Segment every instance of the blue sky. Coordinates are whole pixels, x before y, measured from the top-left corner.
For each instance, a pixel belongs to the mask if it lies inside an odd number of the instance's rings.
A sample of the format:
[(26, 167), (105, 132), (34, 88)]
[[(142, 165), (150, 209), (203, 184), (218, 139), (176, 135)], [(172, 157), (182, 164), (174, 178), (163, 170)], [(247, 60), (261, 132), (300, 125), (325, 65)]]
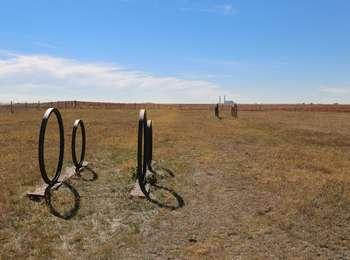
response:
[(167, 102), (190, 103), (215, 102), (218, 95), (226, 95), (237, 102), (254, 103), (299, 103), (303, 102), (326, 103), (350, 103), (350, 0), (271, 0), (203, 1), (181, 0), (157, 0), (73, 1), (69, 0), (51, 1), (1, 1), (0, 20), (0, 102), (6, 102), (12, 99), (20, 101), (69, 99), (125, 102)]

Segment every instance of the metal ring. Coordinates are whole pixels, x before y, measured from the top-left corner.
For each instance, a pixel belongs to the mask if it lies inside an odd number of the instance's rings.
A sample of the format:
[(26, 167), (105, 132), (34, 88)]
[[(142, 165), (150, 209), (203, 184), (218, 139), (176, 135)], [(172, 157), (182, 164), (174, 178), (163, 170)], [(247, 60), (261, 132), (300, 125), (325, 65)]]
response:
[[(80, 170), (83, 164), (85, 156), (86, 138), (85, 126), (84, 125), (83, 121), (79, 119), (77, 119), (74, 124), (72, 134), (72, 144), (71, 142), (72, 158), (73, 162), (76, 168), (76, 170)], [(77, 130), (80, 125), (82, 136), (82, 148), (80, 157), (80, 161), (78, 162), (76, 154), (76, 138)]]
[(216, 104), (214, 108), (214, 111), (215, 117), (219, 117), (219, 104)]
[(147, 166), (150, 170), (152, 169), (153, 151), (153, 133), (152, 120), (148, 120), (147, 122), (146, 131), (147, 138), (146, 139), (147, 151), (145, 154)]
[(238, 116), (238, 105), (236, 104), (234, 104), (233, 109), (233, 115), (236, 119)]
[(148, 197), (149, 193), (149, 189), (147, 192), (146, 185), (146, 181), (147, 163), (146, 159), (147, 155), (144, 154), (147, 153), (147, 139), (148, 139), (145, 134), (146, 129), (147, 125), (147, 114), (146, 110), (142, 109), (144, 110), (140, 110), (139, 116), (138, 131), (138, 135), (137, 156), (137, 177), (140, 188), (143, 193)]
[[(49, 108), (45, 113), (42, 120), (39, 137), (39, 161), (40, 171), (44, 182), (51, 186), (57, 182), (60, 176), (62, 168), (64, 155), (64, 130), (62, 118), (60, 113), (58, 109), (54, 108)], [(55, 176), (51, 179), (48, 177), (45, 166), (44, 156), (44, 152), (45, 134), (48, 121), (52, 113), (56, 116), (59, 127), (60, 137), (60, 149), (58, 162), (57, 164)]]

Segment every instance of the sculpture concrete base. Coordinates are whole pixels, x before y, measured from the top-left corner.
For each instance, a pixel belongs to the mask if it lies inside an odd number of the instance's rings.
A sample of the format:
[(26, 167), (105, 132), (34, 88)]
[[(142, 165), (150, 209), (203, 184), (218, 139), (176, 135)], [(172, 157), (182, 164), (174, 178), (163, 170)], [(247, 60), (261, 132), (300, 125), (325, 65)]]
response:
[[(133, 188), (130, 193), (130, 196), (133, 197), (140, 198), (144, 198), (146, 197), (142, 191), (139, 185), (138, 181), (136, 181)], [(147, 191), (149, 191), (150, 187), (149, 183), (148, 185), (147, 183), (146, 186), (145, 185)]]
[[(44, 183), (43, 184), (37, 187), (36, 188), (35, 190), (31, 192), (27, 192), (26, 195), (30, 199), (36, 201), (40, 201), (45, 198), (44, 197), (45, 191), (48, 185), (49, 184)], [(67, 180), (76, 174), (74, 165), (73, 167), (67, 167), (61, 174), (58, 180), (57, 184), (54, 185), (53, 188), (56, 189), (60, 187), (62, 182)], [(84, 161), (82, 167), (85, 167), (89, 165), (89, 163)]]

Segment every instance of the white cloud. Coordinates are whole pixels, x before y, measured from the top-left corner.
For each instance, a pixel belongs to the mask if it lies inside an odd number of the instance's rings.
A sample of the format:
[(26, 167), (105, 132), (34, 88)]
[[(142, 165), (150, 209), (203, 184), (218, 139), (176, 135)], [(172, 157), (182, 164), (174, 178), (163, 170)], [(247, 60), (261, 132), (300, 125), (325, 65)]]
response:
[(0, 56), (0, 102), (6, 102), (10, 100), (25, 101), (48, 100), (88, 100), (105, 101), (128, 102), (154, 102), (195, 103), (214, 102), (220, 94), (233, 95), (226, 90), (215, 84), (204, 80), (187, 80), (175, 77), (161, 77), (143, 72), (131, 70), (127, 70), (113, 63), (95, 63), (83, 62), (76, 60), (44, 55), (25, 55), (12, 53)]
[(180, 8), (181, 11), (200, 12), (216, 14), (221, 15), (229, 16), (233, 15), (237, 13), (237, 10), (230, 4), (219, 4), (221, 5), (203, 6), (196, 6), (186, 7)]
[(236, 9), (230, 4), (225, 4), (223, 5), (219, 5), (215, 6), (215, 8), (213, 10), (221, 13), (225, 15), (231, 15), (236, 13)]

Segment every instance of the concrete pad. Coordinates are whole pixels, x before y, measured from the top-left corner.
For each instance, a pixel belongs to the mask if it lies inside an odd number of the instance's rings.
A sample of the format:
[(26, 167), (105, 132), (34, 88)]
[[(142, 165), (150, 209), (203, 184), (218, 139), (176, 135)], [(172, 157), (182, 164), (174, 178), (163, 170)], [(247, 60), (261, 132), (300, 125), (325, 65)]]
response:
[[(43, 185), (37, 186), (35, 190), (31, 192), (27, 192), (26, 195), (30, 199), (34, 201), (40, 201), (45, 198), (44, 197), (45, 191), (48, 185), (45, 183), (41, 184)], [(71, 166), (73, 167), (67, 167), (61, 174), (58, 180), (58, 181), (57, 185), (56, 183), (53, 188), (56, 189), (61, 186), (60, 182), (66, 181), (67, 180), (73, 176), (76, 175), (75, 168), (75, 166)], [(83, 163), (83, 167), (89, 166), (88, 165), (89, 163), (84, 161)]]

